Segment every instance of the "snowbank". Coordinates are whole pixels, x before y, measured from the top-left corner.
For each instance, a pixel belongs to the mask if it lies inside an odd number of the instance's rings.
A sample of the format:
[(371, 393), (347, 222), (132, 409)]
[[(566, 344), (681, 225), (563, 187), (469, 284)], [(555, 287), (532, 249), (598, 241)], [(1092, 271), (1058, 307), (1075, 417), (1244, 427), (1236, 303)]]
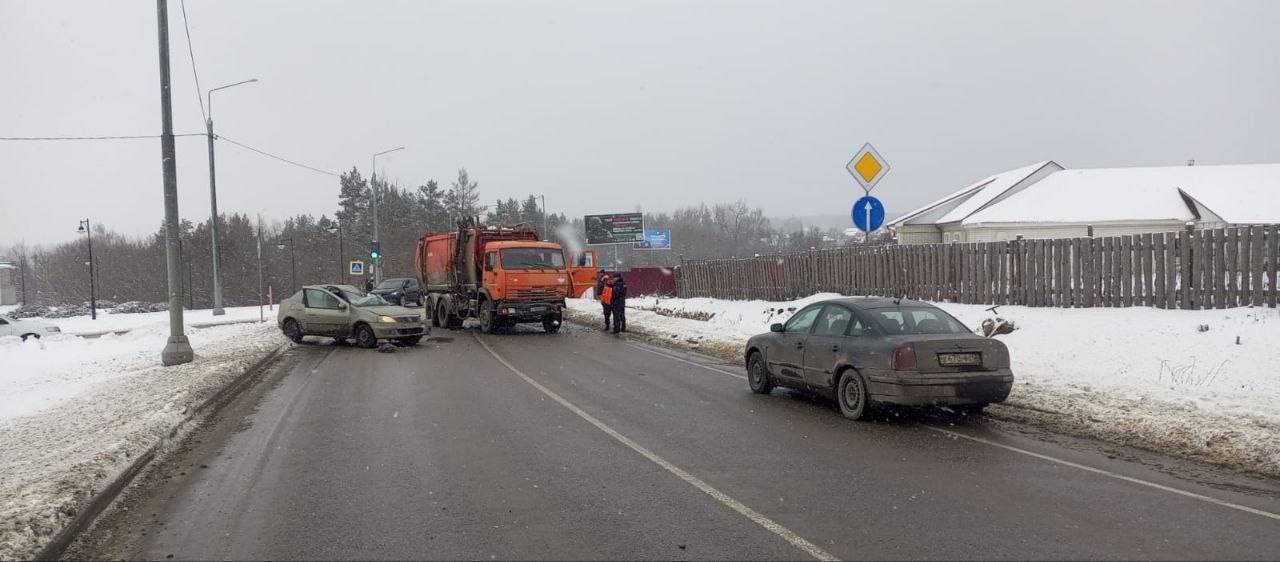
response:
[[(87, 315), (56, 319), (41, 319), (58, 327), (65, 333), (80, 335), (92, 335), (125, 330), (168, 322), (168, 311), (149, 313), (114, 313), (100, 310), (96, 321)], [(184, 311), (184, 324), (188, 326), (196, 326), (242, 322), (259, 319), (259, 308), (255, 306), (225, 308), (226, 315), (213, 316), (210, 309)], [(273, 321), (277, 313), (264, 307), (263, 311), (266, 321)]]
[(167, 338), (167, 312), (156, 317), (146, 321), (147, 314), (135, 315), (130, 333), (89, 339), (66, 334), (23, 342), (16, 338), (0, 338), (0, 443), (0, 530), (0, 559), (30, 558), (72, 519), (95, 494), (122, 473), (136, 457), (167, 437), (186, 417), (188, 412), (285, 342), (272, 321), (188, 329), (188, 334), (197, 357), (193, 363), (167, 368), (159, 367), (159, 354)]
[[(1001, 338), (1010, 348), (1017, 385), (1006, 406), (992, 406), (991, 415), (1040, 424), (1057, 430), (1190, 457), (1280, 477), (1280, 377), (1274, 372), (1280, 361), (1280, 311), (1263, 308), (1193, 311), (1128, 308), (1063, 309), (1008, 306), (999, 308), (1001, 317), (1014, 321), (1020, 329)], [(807, 304), (839, 295), (821, 294), (790, 302), (736, 301), (703, 298), (685, 299), (644, 297), (629, 299), (628, 326), (641, 334), (740, 362), (746, 338), (767, 331), (770, 323), (782, 321)], [(990, 315), (985, 306), (936, 303), (973, 328)], [(580, 300), (570, 303), (573, 318), (598, 323), (598, 303)]]

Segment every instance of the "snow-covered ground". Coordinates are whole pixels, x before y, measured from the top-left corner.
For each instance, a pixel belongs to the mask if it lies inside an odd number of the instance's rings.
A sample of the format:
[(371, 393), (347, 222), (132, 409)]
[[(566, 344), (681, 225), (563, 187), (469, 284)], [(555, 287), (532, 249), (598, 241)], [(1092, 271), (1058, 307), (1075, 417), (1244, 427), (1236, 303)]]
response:
[[(273, 321), (187, 328), (187, 333), (197, 356), (193, 363), (167, 368), (159, 366), (159, 355), (167, 339), (167, 313), (100, 315), (98, 321), (77, 317), (52, 321), (68, 332), (96, 332), (129, 329), (129, 333), (85, 339), (68, 333), (25, 342), (13, 337), (0, 338), (0, 452), (0, 553), (0, 560), (31, 557), (66, 524), (91, 496), (119, 475), (140, 454), (164, 439), (187, 417), (188, 412), (285, 342)], [(187, 314), (187, 324), (200, 324), (215, 319), (206, 310)], [(231, 309), (217, 321), (244, 320), (250, 317), (246, 309)], [(249, 307), (256, 320), (257, 307)]]
[[(1007, 405), (991, 407), (991, 415), (1042, 424), (1059, 430), (1177, 454), (1280, 477), (1280, 334), (1280, 310), (1263, 308), (1193, 311), (1128, 308), (1063, 309), (1008, 306), (999, 308), (1001, 317), (1016, 322), (1018, 331), (999, 337), (1010, 349), (1017, 385)], [(799, 307), (838, 295), (820, 294), (790, 302), (736, 301), (702, 298), (684, 299), (645, 297), (628, 299), (628, 326), (645, 335), (740, 362), (746, 338), (767, 331), (770, 323), (784, 321)], [(985, 306), (935, 303), (973, 328), (990, 315)], [(574, 319), (599, 322), (599, 305), (591, 300), (574, 300), (570, 305)]]
[[(81, 335), (86, 334), (97, 334), (132, 329), (136, 327), (149, 325), (168, 321), (168, 312), (142, 313), (127, 313), (115, 314), (108, 310), (100, 310), (95, 321), (88, 315), (57, 319), (41, 319), (57, 326), (65, 333)], [(240, 322), (259, 319), (259, 307), (255, 306), (225, 308), (225, 315), (213, 316), (210, 309), (184, 311), (184, 324), (190, 326)], [(274, 321), (276, 312), (263, 307), (263, 315), (267, 321)]]

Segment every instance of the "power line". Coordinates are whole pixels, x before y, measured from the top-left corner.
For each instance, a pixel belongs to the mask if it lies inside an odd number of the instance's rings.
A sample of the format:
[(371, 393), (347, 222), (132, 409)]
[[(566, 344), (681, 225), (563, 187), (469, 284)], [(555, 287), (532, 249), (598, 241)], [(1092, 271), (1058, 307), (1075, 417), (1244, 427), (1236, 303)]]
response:
[(203, 120), (207, 122), (208, 118), (206, 112), (202, 95), (203, 91), (200, 86), (196, 64), (194, 58), (194, 54), (187, 16), (185, 5), (185, 0), (180, 2), (190, 61), (196, 88), (196, 93)]
[(335, 177), (341, 177), (341, 174), (336, 173), (299, 163), (271, 153), (249, 146), (226, 137), (222, 135), (215, 135), (216, 139), (228, 142), (232, 144), (259, 154), (271, 158), (302, 168), (319, 173)]
[[(108, 136), (59, 136), (37, 137), (0, 137), (0, 141), (80, 141), (103, 140), (127, 140), (150, 139), (160, 138), (160, 135), (110, 135)], [(183, 133), (173, 135), (177, 137), (206, 136), (206, 133)]]

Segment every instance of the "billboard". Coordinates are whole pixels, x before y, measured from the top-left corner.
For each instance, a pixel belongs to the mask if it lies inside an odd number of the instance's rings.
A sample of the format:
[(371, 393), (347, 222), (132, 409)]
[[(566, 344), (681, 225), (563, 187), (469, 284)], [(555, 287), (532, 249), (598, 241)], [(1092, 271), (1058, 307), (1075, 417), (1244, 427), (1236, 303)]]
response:
[(635, 242), (634, 249), (647, 250), (667, 250), (671, 249), (671, 236), (670, 229), (644, 229), (644, 241)]
[(587, 238), (587, 244), (633, 244), (644, 241), (643, 213), (623, 213), (622, 214), (588, 215), (584, 217), (585, 230)]

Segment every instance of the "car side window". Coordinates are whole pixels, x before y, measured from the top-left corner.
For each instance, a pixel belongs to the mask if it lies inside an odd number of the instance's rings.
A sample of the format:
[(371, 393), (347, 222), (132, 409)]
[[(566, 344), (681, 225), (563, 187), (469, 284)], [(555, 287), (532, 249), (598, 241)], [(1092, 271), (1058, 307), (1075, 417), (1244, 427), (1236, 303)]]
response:
[(790, 333), (799, 333), (808, 332), (822, 308), (821, 306), (814, 306), (802, 310), (794, 315), (785, 325), (784, 331)]
[(859, 337), (872, 335), (872, 329), (860, 318), (854, 316), (848, 330), (848, 336)]
[(818, 318), (814, 327), (813, 335), (832, 336), (844, 336), (852, 316), (851, 312), (847, 308), (836, 305), (829, 305), (824, 308), (822, 314)]
[(305, 306), (309, 308), (328, 309), (339, 309), (339, 300), (329, 292), (318, 289), (306, 289), (304, 295), (304, 300)]

